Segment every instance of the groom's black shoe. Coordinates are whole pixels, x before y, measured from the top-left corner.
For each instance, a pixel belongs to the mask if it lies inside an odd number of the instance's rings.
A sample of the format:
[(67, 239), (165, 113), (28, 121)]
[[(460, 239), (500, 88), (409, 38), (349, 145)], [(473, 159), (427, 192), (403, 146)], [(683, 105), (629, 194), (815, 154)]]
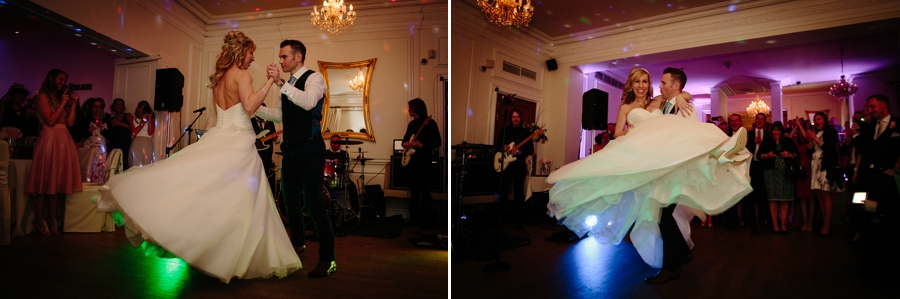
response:
[(298, 255), (305, 253), (306, 249), (306, 245), (302, 245), (298, 247), (293, 248)]
[(335, 261), (319, 261), (315, 269), (308, 273), (308, 276), (312, 278), (319, 278), (326, 277), (336, 272), (336, 265)]
[(680, 275), (681, 270), (679, 267), (678, 269), (671, 271), (664, 270), (660, 270), (655, 276), (651, 277), (645, 278), (645, 281), (649, 283), (663, 283), (674, 280), (678, 279)]

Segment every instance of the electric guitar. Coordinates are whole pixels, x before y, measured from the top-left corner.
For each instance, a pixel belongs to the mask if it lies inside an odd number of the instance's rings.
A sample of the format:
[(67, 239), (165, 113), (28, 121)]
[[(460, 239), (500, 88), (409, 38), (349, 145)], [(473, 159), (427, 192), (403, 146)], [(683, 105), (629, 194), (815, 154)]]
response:
[(267, 136), (265, 135), (268, 134), (269, 130), (265, 130), (261, 131), (256, 137), (257, 139), (255, 144), (257, 149), (257, 151), (261, 151), (265, 150), (269, 148), (269, 146), (266, 142), (282, 134), (284, 132), (282, 131), (278, 131), (274, 133)]
[(500, 151), (495, 154), (494, 163), (494, 167), (496, 172), (500, 172), (505, 169), (512, 162), (517, 160), (517, 158), (513, 156), (513, 153), (527, 142), (531, 141), (532, 138), (539, 135), (545, 131), (544, 127), (534, 132), (517, 145), (513, 142), (509, 144), (510, 148), (508, 151)]
[[(405, 149), (402, 155), (401, 165), (406, 166), (408, 165), (412, 155), (416, 152), (411, 146)], [(428, 116), (423, 122), (420, 127), (415, 134), (413, 134), (408, 142), (410, 143), (416, 140), (417, 136), (419, 135), (426, 124), (431, 120), (432, 116)]]

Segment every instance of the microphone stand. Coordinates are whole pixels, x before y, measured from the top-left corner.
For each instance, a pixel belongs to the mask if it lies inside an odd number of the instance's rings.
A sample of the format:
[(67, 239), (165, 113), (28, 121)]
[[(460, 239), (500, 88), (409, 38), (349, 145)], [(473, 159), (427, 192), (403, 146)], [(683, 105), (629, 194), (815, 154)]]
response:
[(199, 112), (199, 113), (192, 122), (192, 123), (188, 125), (188, 126), (181, 135), (171, 146), (167, 146), (166, 149), (166, 157), (169, 157), (171, 150), (175, 147), (173, 146), (177, 145), (186, 134), (190, 134), (193, 130), (192, 127), (194, 124), (199, 118), (203, 113), (205, 109), (200, 111)]

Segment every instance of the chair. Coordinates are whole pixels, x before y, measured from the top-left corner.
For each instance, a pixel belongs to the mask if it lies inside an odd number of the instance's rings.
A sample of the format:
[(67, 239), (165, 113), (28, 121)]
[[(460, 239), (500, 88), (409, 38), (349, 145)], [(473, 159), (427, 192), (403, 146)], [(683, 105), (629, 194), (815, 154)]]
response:
[[(66, 202), (64, 232), (88, 232), (115, 231), (115, 226), (112, 218), (109, 213), (97, 212), (97, 205), (96, 201), (99, 196), (99, 188), (103, 185), (94, 183), (83, 183), (83, 190), (68, 196)], [(105, 170), (107, 180), (118, 173), (122, 172), (122, 153), (120, 149), (113, 149), (109, 154), (107, 158)]]

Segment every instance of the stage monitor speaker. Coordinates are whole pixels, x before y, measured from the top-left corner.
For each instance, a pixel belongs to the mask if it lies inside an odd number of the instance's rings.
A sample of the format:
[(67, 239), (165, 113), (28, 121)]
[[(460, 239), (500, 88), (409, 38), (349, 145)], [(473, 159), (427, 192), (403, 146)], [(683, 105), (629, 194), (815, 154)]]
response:
[(596, 130), (607, 130), (608, 108), (608, 93), (605, 92), (598, 89), (591, 89), (583, 94), (582, 117), (582, 129), (587, 130), (595, 129)]
[(549, 71), (553, 71), (558, 69), (558, 66), (556, 61), (555, 58), (554, 59), (550, 59), (546, 61), (547, 67)]
[(156, 79), (154, 103), (154, 109), (158, 111), (162, 111), (179, 112), (183, 105), (183, 95), (184, 77), (180, 71), (176, 68), (169, 68), (165, 69), (156, 69)]
[[(381, 217), (385, 217), (386, 205), (384, 197), (384, 193), (380, 184), (375, 184), (373, 185), (366, 185), (365, 188), (367, 196), (369, 201), (366, 203), (370, 204)], [(375, 217), (371, 209), (366, 208), (361, 210), (360, 213), (363, 213), (363, 217), (371, 219), (371, 218)]]
[(445, 178), (446, 174), (444, 158), (440, 157), (434, 157), (429, 165), (427, 173), (422, 174), (412, 173), (409, 167), (402, 166), (401, 161), (402, 155), (394, 155), (391, 159), (390, 182), (390, 188), (395, 189), (406, 190), (410, 189), (411, 183), (410, 177), (414, 175), (419, 176), (427, 176), (429, 190), (436, 192), (443, 192), (444, 183), (447, 182)]

